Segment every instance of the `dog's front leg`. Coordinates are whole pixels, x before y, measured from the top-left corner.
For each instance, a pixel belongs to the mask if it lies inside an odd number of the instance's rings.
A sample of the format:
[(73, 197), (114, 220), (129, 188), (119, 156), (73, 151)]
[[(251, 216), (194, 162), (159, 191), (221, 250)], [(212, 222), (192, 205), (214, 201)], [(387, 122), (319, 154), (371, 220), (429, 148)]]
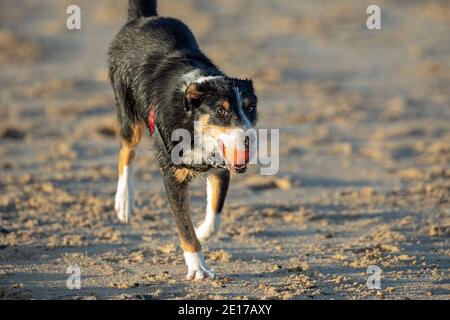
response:
[(207, 265), (203, 255), (201, 252), (201, 245), (196, 235), (194, 227), (191, 220), (190, 211), (190, 199), (187, 182), (180, 182), (173, 174), (166, 174), (164, 178), (164, 183), (165, 187), (178, 231), (180, 240), (184, 253), (185, 260), (188, 267), (187, 280), (198, 279), (203, 279), (206, 277), (214, 278), (215, 276), (212, 270)]
[(228, 189), (230, 178), (230, 174), (228, 170), (215, 170), (207, 177), (207, 200), (206, 215), (204, 221), (197, 227), (196, 232), (198, 239), (203, 242), (210, 238), (219, 231), (221, 215)]

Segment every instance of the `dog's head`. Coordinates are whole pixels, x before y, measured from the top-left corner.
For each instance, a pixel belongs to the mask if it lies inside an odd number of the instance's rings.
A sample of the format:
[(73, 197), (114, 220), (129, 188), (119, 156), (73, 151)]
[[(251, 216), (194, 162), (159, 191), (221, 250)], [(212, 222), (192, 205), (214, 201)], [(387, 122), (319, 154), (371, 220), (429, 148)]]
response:
[(194, 120), (196, 134), (202, 138), (202, 157), (214, 166), (226, 168), (235, 173), (241, 173), (245, 172), (256, 147), (256, 134), (254, 129), (257, 119), (257, 98), (255, 94), (252, 81), (223, 77), (208, 77), (189, 84), (185, 91), (185, 110)]

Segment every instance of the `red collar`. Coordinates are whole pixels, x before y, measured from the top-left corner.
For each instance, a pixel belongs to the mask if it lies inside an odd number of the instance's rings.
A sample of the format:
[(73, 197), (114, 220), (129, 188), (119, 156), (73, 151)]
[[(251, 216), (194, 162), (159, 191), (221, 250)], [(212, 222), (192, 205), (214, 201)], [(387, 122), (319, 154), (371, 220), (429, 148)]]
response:
[(155, 111), (150, 111), (148, 119), (148, 125), (150, 132), (150, 134), (153, 134), (155, 130)]
[(148, 127), (150, 132), (150, 136), (154, 136), (154, 141), (160, 148), (167, 158), (170, 159), (170, 155), (168, 150), (163, 139), (156, 123), (156, 115), (158, 104), (158, 99), (154, 98), (150, 106), (148, 118)]
[(156, 98), (154, 98), (150, 106), (150, 109), (148, 117), (148, 127), (152, 136), (155, 131), (155, 127), (156, 125), (155, 123), (156, 111), (158, 104), (158, 99)]

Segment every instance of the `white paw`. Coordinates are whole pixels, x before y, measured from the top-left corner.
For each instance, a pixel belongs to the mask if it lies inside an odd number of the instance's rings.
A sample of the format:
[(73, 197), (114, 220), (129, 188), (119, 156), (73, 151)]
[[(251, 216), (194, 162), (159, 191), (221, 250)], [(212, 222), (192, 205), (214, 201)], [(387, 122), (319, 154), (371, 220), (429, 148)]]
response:
[(204, 279), (208, 277), (212, 279), (216, 277), (214, 273), (208, 266), (205, 261), (203, 254), (199, 252), (195, 253), (185, 252), (184, 254), (186, 263), (188, 267), (188, 272), (187, 277), (186, 275), (187, 280), (193, 280)]
[(128, 193), (116, 193), (115, 202), (115, 209), (119, 220), (124, 223), (128, 223), (130, 221), (132, 212), (134, 208), (134, 200), (132, 195)]
[(213, 222), (211, 219), (207, 219), (201, 224), (196, 228), (196, 234), (199, 241), (205, 241), (209, 239), (213, 236), (219, 231), (220, 225), (220, 216), (216, 216)]
[(124, 223), (128, 223), (130, 221), (131, 217), (134, 207), (134, 195), (132, 181), (131, 173), (127, 171), (129, 171), (128, 167), (125, 167), (123, 174), (119, 177), (115, 199), (115, 209), (119, 220)]

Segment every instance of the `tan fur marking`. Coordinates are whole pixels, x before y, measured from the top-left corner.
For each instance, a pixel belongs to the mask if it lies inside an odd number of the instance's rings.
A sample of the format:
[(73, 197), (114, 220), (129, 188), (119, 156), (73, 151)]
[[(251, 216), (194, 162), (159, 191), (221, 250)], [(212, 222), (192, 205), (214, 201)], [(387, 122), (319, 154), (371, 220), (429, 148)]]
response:
[(122, 138), (121, 145), (119, 154), (118, 169), (119, 176), (123, 175), (123, 170), (125, 166), (127, 166), (132, 162), (135, 157), (135, 148), (141, 140), (142, 136), (143, 124), (139, 124), (135, 126), (134, 125), (133, 130), (131, 141), (127, 141)]
[(134, 149), (130, 149), (128, 146), (122, 146), (119, 153), (119, 157), (118, 172), (120, 177), (123, 173), (123, 170), (125, 166), (128, 166), (134, 158), (135, 157), (135, 153)]
[(201, 115), (199, 119), (199, 121), (201, 125), (202, 128), (206, 127), (208, 124), (210, 116), (208, 115)]
[(201, 115), (199, 119), (200, 124), (202, 129), (201, 129), (203, 134), (208, 135), (212, 137), (217, 139), (221, 134), (226, 134), (227, 130), (228, 130), (226, 127), (209, 124), (209, 115)]
[(192, 177), (193, 173), (192, 170), (184, 168), (180, 168), (182, 169), (176, 169), (174, 173), (174, 175), (176, 179), (179, 183), (183, 183)]
[(181, 218), (181, 222), (184, 228), (179, 229), (179, 235), (180, 241), (183, 251), (193, 253), (201, 251), (201, 245), (196, 235), (194, 225), (193, 227), (192, 221), (190, 215), (191, 209), (190, 198), (189, 193), (187, 188), (184, 188), (183, 192), (184, 204), (183, 216)]
[(131, 145), (136, 146), (140, 143), (142, 136), (142, 132), (145, 124), (141, 123), (133, 127), (133, 133), (131, 141)]
[(198, 85), (195, 83), (193, 83), (189, 85), (186, 90), (186, 97), (189, 99), (197, 99), (201, 97), (202, 93), (198, 90)]
[(180, 239), (181, 245), (184, 252), (196, 253), (201, 251), (201, 247), (200, 242), (196, 239), (193, 244), (186, 242), (181, 238)]
[(226, 99), (223, 103), (223, 108), (228, 111), (230, 110), (230, 102), (227, 100)]
[(211, 190), (212, 194), (211, 195), (211, 207), (214, 212), (218, 212), (220, 193), (219, 195), (220, 189), (220, 178), (216, 175), (209, 175), (208, 178), (211, 185)]

